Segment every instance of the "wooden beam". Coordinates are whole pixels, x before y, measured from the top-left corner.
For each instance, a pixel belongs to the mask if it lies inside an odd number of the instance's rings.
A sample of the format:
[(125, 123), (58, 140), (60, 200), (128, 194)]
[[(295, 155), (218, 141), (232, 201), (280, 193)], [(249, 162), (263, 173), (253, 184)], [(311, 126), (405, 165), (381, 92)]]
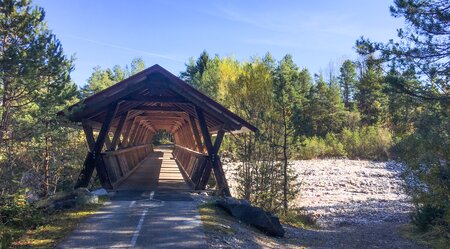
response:
[(214, 145), (212, 144), (211, 139), (206, 122), (202, 109), (196, 106), (196, 110), (199, 123), (208, 153), (208, 161), (211, 163), (207, 163), (204, 171), (197, 187), (204, 189), (209, 179), (211, 172), (211, 168), (213, 169), (217, 184), (219, 188), (219, 194), (226, 196), (231, 196), (227, 181), (221, 164), (219, 156), (217, 154), (218, 152), (225, 133), (223, 129), (218, 132)]
[(134, 107), (133, 110), (158, 112), (171, 112), (171, 113), (175, 112), (179, 112), (184, 113), (184, 112), (181, 108), (175, 107), (157, 106), (137, 106), (139, 107)]
[(134, 102), (139, 102), (146, 103), (144, 102), (161, 103), (189, 103), (185, 98), (173, 96), (172, 97), (160, 96), (149, 96), (135, 95), (137, 96), (133, 96), (124, 98), (125, 101)]
[(199, 123), (200, 128), (203, 138), (208, 153), (212, 151), (213, 146), (211, 140), (204, 115), (203, 110), (197, 106), (195, 107)]
[(86, 137), (86, 141), (88, 146), (89, 151), (92, 152), (94, 148), (95, 143), (95, 139), (93, 134), (93, 130), (91, 126), (87, 124), (87, 123), (84, 119), (82, 122), (82, 126)]
[[(76, 112), (72, 115), (72, 119), (76, 120), (82, 118), (88, 118), (102, 110), (106, 108), (112, 103), (120, 101), (120, 99), (132, 94), (136, 94), (140, 92), (148, 87), (148, 82), (156, 81), (160, 81), (161, 76), (154, 74), (146, 76), (146, 75), (141, 76), (137, 75), (133, 78), (133, 76), (124, 81), (134, 81), (132, 87), (129, 86), (126, 88), (113, 94), (104, 94), (95, 99), (91, 100), (93, 101), (86, 100), (82, 103), (86, 106), (80, 110)], [(137, 76), (140, 79), (136, 79)]]
[(115, 132), (114, 133), (113, 140), (112, 138), (111, 144), (109, 147), (109, 151), (113, 151), (115, 150), (117, 145), (119, 141), (120, 136), (122, 132), (125, 122), (127, 119), (129, 112), (127, 112), (127, 113), (121, 116), (117, 127)]
[(111, 146), (111, 142), (110, 138), (109, 133), (108, 133), (105, 138), (105, 150), (109, 150), (107, 149)]
[(99, 177), (101, 183), (103, 187), (108, 189), (112, 188), (111, 183), (109, 180), (105, 166), (102, 162), (101, 155), (101, 151), (104, 145), (106, 138), (108, 135), (111, 123), (118, 109), (119, 104), (115, 103), (109, 107), (104, 120), (98, 136), (93, 147), (93, 150), (87, 154), (82, 171), (81, 172), (75, 187), (87, 187), (88, 185), (94, 169), (95, 168)]
[(220, 129), (218, 132), (215, 140), (213, 150), (215, 155), (216, 154), (218, 153), (224, 136), (225, 132), (223, 129)]
[(200, 135), (198, 130), (197, 123), (195, 119), (192, 115), (189, 115), (189, 119), (191, 127), (194, 137), (196, 144), (198, 153), (199, 152), (204, 152), (204, 150)]
[(126, 128), (120, 145), (119, 148), (123, 148), (127, 145), (129, 138), (130, 133), (132, 128), (133, 128), (134, 122), (136, 118), (136, 117), (128, 121), (127, 122), (127, 128)]

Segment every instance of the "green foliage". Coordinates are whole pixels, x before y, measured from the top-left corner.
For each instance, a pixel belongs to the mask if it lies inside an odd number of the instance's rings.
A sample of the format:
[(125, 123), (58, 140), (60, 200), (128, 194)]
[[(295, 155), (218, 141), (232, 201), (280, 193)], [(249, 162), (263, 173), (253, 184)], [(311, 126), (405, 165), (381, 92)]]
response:
[(89, 78), (87, 83), (82, 89), (83, 97), (88, 97), (121, 81), (145, 69), (145, 63), (142, 58), (134, 58), (131, 63), (131, 71), (126, 65), (123, 69), (120, 65), (116, 65), (112, 68), (103, 69), (99, 66), (93, 68), (93, 72)]
[(304, 138), (302, 143), (297, 148), (295, 158), (302, 159), (327, 158), (330, 157), (346, 157), (352, 159), (361, 159), (384, 160), (388, 159), (390, 149), (393, 141), (392, 136), (388, 129), (374, 126), (370, 126), (351, 130), (346, 128), (339, 134), (328, 133), (324, 138), (316, 136)]
[(48, 28), (44, 20), (45, 14), (43, 9), (32, 5), (30, 1), (19, 1), (9, 0), (0, 2), (0, 30), (2, 37), (0, 53), (0, 90), (2, 94), (0, 98), (0, 179), (1, 195), (15, 193), (25, 189), (29, 195), (46, 195), (58, 189), (65, 180), (65, 175), (74, 176), (73, 170), (78, 171), (80, 156), (76, 153), (84, 148), (83, 141), (75, 139), (79, 131), (69, 127), (63, 118), (58, 117), (56, 113), (78, 100), (78, 93), (76, 85), (71, 81), (69, 75), (73, 68), (73, 60), (66, 56), (59, 41)]
[(355, 90), (355, 86), (357, 82), (357, 77), (356, 68), (355, 64), (351, 61), (349, 60), (345, 60), (342, 65), (340, 69), (339, 83), (342, 90), (342, 95), (344, 103), (347, 109), (350, 110), (351, 108), (351, 104), (353, 100)]
[(309, 214), (307, 214), (304, 210), (296, 208), (298, 209), (293, 209), (288, 212), (285, 214), (281, 214), (280, 213), (279, 218), (282, 223), (288, 224), (294, 227), (306, 229), (317, 229), (318, 227), (316, 224), (316, 219)]
[(366, 61), (364, 69), (365, 71), (361, 76), (360, 81), (356, 85), (357, 90), (355, 95), (357, 102), (358, 110), (360, 111), (362, 119), (361, 119), (364, 124), (369, 125), (383, 124), (387, 118), (387, 96), (385, 93), (384, 79), (380, 65), (375, 60), (372, 56), (369, 56)]
[[(397, 94), (391, 97), (391, 109), (392, 120), (403, 139), (395, 145), (394, 151), (409, 168), (409, 177), (417, 180), (420, 184), (409, 186), (409, 191), (413, 197), (417, 212), (414, 216), (414, 222), (423, 231), (440, 231), (440, 236), (448, 238), (450, 224), (449, 220), (450, 214), (450, 147), (449, 140), (450, 123), (449, 118), (450, 106), (449, 69), (450, 57), (448, 56), (450, 31), (450, 10), (448, 1), (434, 0), (427, 1), (417, 0), (396, 0), (390, 10), (393, 17), (404, 17), (406, 24), (406, 28), (398, 30), (398, 41), (391, 40), (386, 43), (373, 43), (366, 39), (362, 38), (356, 42), (359, 53), (365, 55), (377, 53), (380, 55), (377, 62), (391, 62), (391, 71), (387, 78), (390, 90), (404, 95)], [(401, 96), (397, 100), (392, 97)]]
[(0, 197), (0, 248), (9, 248), (12, 242), (18, 238), (23, 232), (25, 230), (29, 228), (35, 228), (39, 225), (43, 223), (44, 218), (41, 212), (27, 202), (24, 194), (15, 194), (13, 195), (4, 195)]
[(437, 0), (394, 0), (395, 6), (390, 7), (391, 13), (394, 17), (404, 17), (406, 24), (406, 28), (398, 30), (398, 36), (399, 40), (395, 41), (393, 39), (386, 43), (374, 43), (367, 39), (363, 38), (357, 41), (356, 45), (359, 53), (367, 55), (376, 52), (381, 52), (380, 61), (390, 61), (396, 64), (397, 68), (402, 71), (414, 70), (421, 80), (421, 85), (411, 84), (407, 81), (401, 82), (391, 85), (395, 88), (412, 96), (418, 97), (430, 101), (441, 101), (449, 103), (450, 84), (448, 85), (450, 57), (447, 55), (450, 50), (450, 43), (448, 42), (450, 33), (450, 9), (447, 1)]
[(0, 199), (0, 224), (3, 226), (9, 226), (21, 228), (35, 227), (42, 222), (42, 215), (31, 205), (27, 202), (23, 194), (16, 194), (14, 195), (2, 196)]
[(340, 132), (343, 128), (347, 118), (351, 113), (345, 110), (345, 107), (341, 97), (341, 93), (339, 88), (336, 84), (328, 85), (325, 81), (322, 76), (316, 76), (316, 83), (311, 87), (304, 103), (299, 109), (300, 114), (296, 122), (297, 125), (296, 130), (297, 135), (301, 135), (312, 136), (317, 135), (323, 137), (329, 132), (334, 133)]
[(161, 130), (160, 130), (156, 132), (153, 137), (153, 145), (169, 144), (171, 144), (173, 143), (173, 139), (171, 136), (171, 134), (165, 131)]
[(426, 108), (419, 116), (415, 122), (416, 130), (398, 143), (394, 148), (395, 153), (409, 166), (409, 176), (415, 178), (421, 184), (408, 186), (408, 191), (413, 197), (413, 201), (417, 209), (417, 213), (413, 216), (415, 224), (423, 231), (430, 231), (436, 226), (450, 227), (450, 156), (448, 152), (450, 148), (449, 140), (450, 120), (447, 110), (442, 108), (439, 104), (429, 104)]
[(416, 212), (416, 213), (413, 214), (412, 219), (413, 224), (414, 224), (423, 232), (424, 232), (428, 231), (431, 227), (435, 225), (440, 225), (436, 223), (438, 223), (443, 220), (445, 212), (445, 209), (441, 207), (437, 207), (433, 206), (427, 204), (427, 205), (418, 208)]
[(340, 136), (340, 140), (343, 144), (349, 158), (369, 159), (378, 160), (387, 160), (389, 157), (389, 151), (392, 145), (393, 141), (392, 135), (390, 131), (386, 128), (374, 126), (370, 126), (366, 127), (358, 128), (352, 131), (348, 129), (344, 129)]

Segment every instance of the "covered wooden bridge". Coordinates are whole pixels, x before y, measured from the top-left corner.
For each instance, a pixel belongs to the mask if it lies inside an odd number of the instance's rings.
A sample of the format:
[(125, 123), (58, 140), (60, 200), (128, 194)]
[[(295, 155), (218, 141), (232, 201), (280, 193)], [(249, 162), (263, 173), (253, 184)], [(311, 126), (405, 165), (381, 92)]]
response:
[(89, 151), (86, 157), (82, 171), (75, 187), (87, 187), (95, 169), (103, 187), (107, 189), (114, 189), (125, 179), (144, 163), (149, 154), (153, 153), (152, 140), (156, 132), (163, 130), (172, 134), (175, 142), (172, 154), (186, 180), (193, 189), (204, 190), (213, 171), (218, 189), (222, 195), (231, 195), (228, 186), (218, 153), (225, 132), (238, 132), (257, 131), (255, 127), (196, 89), (158, 65), (155, 65), (102, 91), (72, 106), (64, 114), (72, 121), (81, 123), (85, 133)]

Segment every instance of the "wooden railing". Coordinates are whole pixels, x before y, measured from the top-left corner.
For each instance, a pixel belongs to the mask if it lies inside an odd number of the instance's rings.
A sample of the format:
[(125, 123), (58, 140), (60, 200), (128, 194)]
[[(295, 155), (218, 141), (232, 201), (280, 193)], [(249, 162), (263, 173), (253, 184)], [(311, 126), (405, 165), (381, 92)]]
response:
[(207, 156), (199, 152), (177, 145), (174, 145), (173, 156), (176, 161), (179, 165), (184, 174), (189, 178), (191, 184), (197, 189), (200, 183), (207, 161)]
[(141, 145), (109, 152), (102, 153), (102, 158), (107, 170), (108, 176), (112, 186), (116, 188), (119, 183), (130, 175), (150, 152), (153, 152), (153, 148), (152, 145)]

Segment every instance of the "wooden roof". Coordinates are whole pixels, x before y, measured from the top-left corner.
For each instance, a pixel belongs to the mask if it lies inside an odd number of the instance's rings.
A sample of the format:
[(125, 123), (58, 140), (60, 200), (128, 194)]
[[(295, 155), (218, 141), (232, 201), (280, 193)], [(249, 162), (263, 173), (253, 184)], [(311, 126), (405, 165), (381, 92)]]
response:
[(112, 123), (112, 128), (118, 125), (120, 116), (128, 112), (127, 119), (138, 117), (143, 120), (151, 127), (156, 130), (162, 129), (170, 132), (174, 132), (188, 120), (189, 115), (197, 119), (195, 107), (203, 109), (208, 128), (211, 133), (217, 132), (221, 127), (227, 131), (234, 132), (256, 131), (258, 129), (223, 106), (174, 75), (160, 66), (156, 64), (110, 87), (87, 98), (72, 106), (64, 113), (71, 121), (78, 122), (82, 121), (89, 122), (95, 128), (99, 129), (109, 106), (115, 103), (119, 103), (119, 108)]

